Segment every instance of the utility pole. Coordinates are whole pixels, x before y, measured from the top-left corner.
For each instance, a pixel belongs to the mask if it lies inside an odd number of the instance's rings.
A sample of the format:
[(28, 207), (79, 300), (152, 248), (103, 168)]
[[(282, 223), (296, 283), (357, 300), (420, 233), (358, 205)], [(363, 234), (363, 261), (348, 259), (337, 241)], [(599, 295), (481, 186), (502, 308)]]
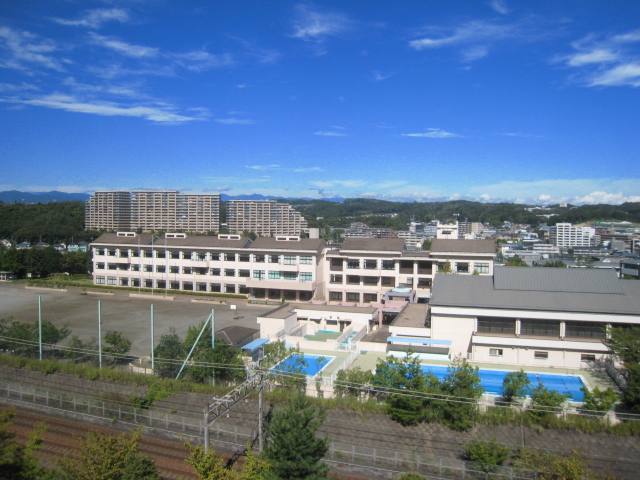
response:
[(260, 377), (259, 393), (258, 406), (258, 450), (261, 455), (263, 451), (264, 440), (263, 423), (263, 397), (264, 375), (261, 373), (259, 373)]
[(98, 304), (98, 336), (99, 358), (99, 367), (101, 370), (102, 366), (102, 345), (101, 324), (102, 324), (101, 317), (101, 302), (99, 299)]
[(41, 300), (41, 296), (38, 296), (38, 315), (39, 321), (38, 326), (39, 324), (39, 358), (41, 362), (42, 360), (42, 354), (43, 356), (42, 349), (42, 315)]

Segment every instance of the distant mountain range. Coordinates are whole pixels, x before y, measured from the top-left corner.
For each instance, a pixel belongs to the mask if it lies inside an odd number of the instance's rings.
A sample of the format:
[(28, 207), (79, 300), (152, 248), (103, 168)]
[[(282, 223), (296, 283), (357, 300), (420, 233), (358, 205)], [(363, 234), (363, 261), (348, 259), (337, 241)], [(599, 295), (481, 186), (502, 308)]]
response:
[[(80, 201), (85, 202), (92, 196), (84, 193), (66, 193), (57, 191), (43, 192), (38, 192), (2, 191), (0, 194), (0, 202), (9, 204), (16, 203), (33, 204), (38, 202), (45, 203), (71, 201)], [(266, 200), (279, 199), (283, 197), (266, 196), (259, 194), (242, 195), (232, 196), (221, 193), (221, 201), (236, 200)], [(345, 198), (332, 198), (322, 199), (334, 202), (343, 202)], [(311, 198), (303, 198), (300, 200), (315, 200)]]

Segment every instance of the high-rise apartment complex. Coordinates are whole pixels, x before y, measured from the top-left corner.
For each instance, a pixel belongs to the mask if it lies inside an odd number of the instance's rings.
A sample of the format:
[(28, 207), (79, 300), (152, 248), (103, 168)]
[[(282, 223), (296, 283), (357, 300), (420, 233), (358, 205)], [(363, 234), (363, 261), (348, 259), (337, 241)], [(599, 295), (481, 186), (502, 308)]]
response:
[(553, 245), (561, 247), (572, 247), (576, 246), (585, 247), (597, 245), (600, 243), (600, 237), (595, 235), (595, 229), (591, 227), (580, 227), (574, 226), (570, 223), (558, 223), (554, 226), (551, 226), (549, 232), (549, 242)]
[(120, 230), (124, 229), (131, 230), (139, 229), (143, 231), (164, 230), (192, 232), (197, 232), (201, 233), (219, 230), (220, 194), (181, 194), (176, 191), (112, 191), (110, 192), (95, 192), (94, 196), (87, 201), (85, 212), (85, 225), (87, 229)]
[(279, 203), (274, 200), (262, 200), (258, 201), (248, 200), (229, 200), (227, 208), (227, 227), (231, 233), (253, 232), (261, 236), (282, 235), (298, 235), (308, 226), (307, 222), (300, 213), (287, 204)]

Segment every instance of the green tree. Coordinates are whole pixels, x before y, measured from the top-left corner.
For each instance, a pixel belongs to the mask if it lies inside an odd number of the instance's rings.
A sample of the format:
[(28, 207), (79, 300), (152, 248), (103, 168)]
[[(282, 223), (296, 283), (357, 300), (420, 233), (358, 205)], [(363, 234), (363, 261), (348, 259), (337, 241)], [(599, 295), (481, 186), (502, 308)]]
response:
[(440, 389), (443, 394), (449, 396), (450, 398), (440, 402), (443, 412), (443, 420), (449, 427), (455, 430), (464, 431), (470, 430), (475, 423), (478, 414), (477, 401), (485, 390), (480, 384), (479, 369), (468, 364), (467, 360), (456, 357), (448, 369), (448, 374), (440, 384)]
[(337, 381), (334, 388), (338, 395), (345, 396), (361, 397), (367, 393), (362, 388), (370, 385), (373, 379), (373, 375), (370, 370), (364, 371), (359, 366), (357, 367), (345, 370), (340, 370), (337, 374)]
[(640, 413), (640, 326), (634, 326), (630, 327), (615, 327), (611, 328), (610, 334), (603, 342), (609, 349), (612, 353), (614, 357), (622, 363), (627, 384), (621, 396), (621, 400), (624, 406), (635, 413)]
[(15, 416), (15, 408), (0, 409), (0, 477), (4, 479), (13, 480), (27, 480), (52, 478), (50, 472), (38, 466), (38, 462), (34, 455), (41, 445), (42, 441), (41, 438), (46, 429), (46, 425), (41, 423), (37, 424), (35, 428), (30, 433), (24, 446), (15, 440), (16, 434), (8, 430), (13, 423)]
[(182, 341), (177, 334), (174, 333), (161, 336), (160, 341), (154, 350), (155, 362), (155, 371), (157, 375), (164, 377), (175, 378), (180, 369), (182, 360), (185, 358), (186, 354)]
[(140, 429), (127, 434), (114, 435), (102, 434), (95, 431), (89, 432), (85, 438), (76, 437), (80, 447), (80, 451), (71, 456), (66, 456), (59, 460), (58, 465), (62, 478), (66, 480), (160, 480), (160, 476), (152, 460), (146, 458), (139, 453), (138, 446), (140, 439)]
[(449, 274), (454, 272), (453, 271), (450, 261), (448, 261), (441, 265), (438, 265), (438, 268), (437, 273)]
[(255, 456), (250, 448), (247, 449), (247, 454), (245, 462), (240, 469), (235, 469), (227, 464), (226, 459), (220, 456), (212, 449), (206, 452), (202, 446), (194, 446), (188, 443), (186, 445), (190, 453), (189, 457), (186, 461), (193, 466), (194, 471), (201, 480), (254, 480), (263, 478), (263, 474), (269, 470), (270, 466), (266, 461)]
[[(33, 357), (39, 355), (39, 345), (40, 329), (38, 323), (24, 323), (17, 321), (11, 316), (7, 319), (0, 319), (0, 336), (10, 338), (0, 341), (0, 348), (13, 350), (16, 354)], [(71, 331), (66, 325), (59, 328), (47, 320), (42, 321), (42, 344), (48, 346), (54, 346), (69, 336)]]
[(604, 414), (610, 410), (617, 400), (617, 396), (613, 388), (609, 387), (605, 390), (601, 390), (596, 386), (591, 392), (587, 387), (583, 386), (581, 390), (584, 394), (584, 403), (583, 408), (587, 413), (594, 414), (597, 412)]
[(2, 268), (15, 274), (18, 278), (22, 278), (26, 275), (27, 271), (26, 255), (25, 250), (19, 250), (13, 247), (9, 248), (11, 249), (6, 250), (3, 256), (2, 263)]
[(107, 355), (111, 355), (113, 363), (124, 363), (129, 360), (126, 356), (130, 349), (131, 345), (131, 341), (124, 337), (123, 333), (116, 331), (106, 332), (104, 337), (105, 347), (103, 347), (103, 352)]
[(563, 260), (557, 259), (559, 260), (549, 260), (543, 264), (538, 266), (544, 267), (561, 268), (567, 268), (567, 266)]
[(511, 403), (520, 398), (525, 398), (530, 387), (530, 380), (527, 374), (521, 369), (520, 371), (510, 372), (505, 375), (502, 387), (502, 399), (506, 402)]
[(328, 438), (318, 438), (317, 432), (326, 419), (326, 412), (324, 408), (315, 406), (303, 392), (299, 392), (291, 398), (288, 404), (275, 410), (266, 425), (268, 437), (263, 454), (272, 467), (264, 476), (267, 480), (283, 480), (288, 479), (295, 480), (318, 480), (326, 478), (330, 467), (321, 461), (328, 449)]
[(409, 350), (403, 358), (389, 356), (378, 361), (372, 383), (379, 391), (384, 392), (389, 414), (392, 419), (403, 425), (415, 425), (425, 420), (425, 413), (423, 409), (425, 402), (424, 394), (428, 391), (428, 380), (422, 369), (418, 359)]
[(494, 437), (490, 441), (486, 441), (475, 439), (465, 445), (465, 449), (463, 455), (463, 459), (478, 463), (480, 463), (484, 472), (489, 473), (495, 470), (495, 466), (502, 465), (510, 458), (511, 451), (508, 447), (498, 444)]
[(588, 468), (586, 462), (582, 457), (578, 451), (572, 451), (570, 455), (564, 456), (563, 455), (546, 451), (527, 448), (521, 448), (513, 465), (518, 468), (534, 470), (538, 472), (537, 479), (544, 480), (583, 480), (587, 478), (594, 478), (593, 473)]
[(523, 258), (516, 256), (514, 256), (507, 261), (505, 265), (508, 266), (516, 266), (527, 267), (529, 266)]
[(562, 394), (554, 390), (547, 389), (541, 381), (537, 387), (530, 389), (530, 395), (532, 402), (529, 410), (529, 414), (539, 419), (551, 417), (555, 415), (561, 411), (567, 399), (567, 395)]

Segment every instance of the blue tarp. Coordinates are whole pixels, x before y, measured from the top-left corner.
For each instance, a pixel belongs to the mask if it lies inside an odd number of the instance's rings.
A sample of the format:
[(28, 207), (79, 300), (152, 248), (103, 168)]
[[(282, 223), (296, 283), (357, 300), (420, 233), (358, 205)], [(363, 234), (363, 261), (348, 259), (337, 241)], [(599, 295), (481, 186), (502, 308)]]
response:
[(453, 342), (446, 340), (440, 340), (424, 338), (410, 337), (401, 337), (391, 336), (387, 338), (387, 342), (415, 343), (418, 343), (426, 345), (451, 345)]
[(269, 339), (259, 338), (249, 343), (242, 347), (243, 350), (255, 350), (259, 348), (270, 341)]

